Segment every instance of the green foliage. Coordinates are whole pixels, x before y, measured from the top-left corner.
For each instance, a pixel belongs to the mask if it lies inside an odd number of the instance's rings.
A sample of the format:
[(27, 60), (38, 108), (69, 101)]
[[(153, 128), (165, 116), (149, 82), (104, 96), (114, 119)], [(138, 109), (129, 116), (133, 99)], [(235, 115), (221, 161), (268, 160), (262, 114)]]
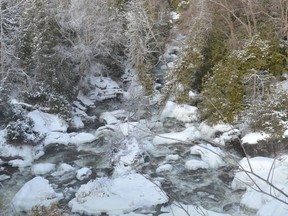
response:
[(208, 80), (204, 83), (202, 95), (204, 100), (198, 105), (201, 111), (202, 117), (209, 120), (207, 121), (214, 122), (222, 121), (231, 123), (235, 120), (239, 112), (243, 110), (244, 107), (243, 103), (244, 95), (244, 91), (243, 86), (241, 82), (241, 78), (239, 75), (239, 71), (232, 65), (224, 65), (220, 63), (213, 68), (214, 75), (206, 79)]

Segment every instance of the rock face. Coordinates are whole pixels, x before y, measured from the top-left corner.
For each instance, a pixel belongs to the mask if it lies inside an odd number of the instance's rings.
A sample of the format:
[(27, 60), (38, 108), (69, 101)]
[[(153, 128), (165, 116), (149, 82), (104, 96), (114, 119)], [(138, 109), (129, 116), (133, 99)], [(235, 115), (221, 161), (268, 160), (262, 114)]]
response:
[(287, 152), (288, 151), (288, 147), (287, 142), (288, 144), (288, 138), (279, 139), (273, 138), (268, 138), (268, 139), (256, 141), (258, 142), (256, 144), (252, 144), (244, 143), (242, 144), (245, 149), (248, 156), (253, 156), (251, 157), (260, 156), (274, 157), (278, 155), (279, 155), (279, 153)]
[(49, 206), (53, 204), (53, 203), (57, 203), (63, 196), (62, 194), (57, 194), (53, 189), (49, 183), (50, 182), (42, 177), (37, 176), (31, 180), (24, 184), (24, 186), (17, 192), (12, 201), (14, 207), (17, 213), (18, 212), (27, 212), (31, 210), (34, 206)]

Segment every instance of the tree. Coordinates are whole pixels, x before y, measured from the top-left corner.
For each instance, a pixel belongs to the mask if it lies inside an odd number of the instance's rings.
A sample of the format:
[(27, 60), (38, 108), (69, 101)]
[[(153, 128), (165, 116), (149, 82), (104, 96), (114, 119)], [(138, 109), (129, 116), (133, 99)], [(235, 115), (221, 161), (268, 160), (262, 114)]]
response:
[(20, 25), (21, 20), (22, 4), (23, 2), (20, 0), (0, 0), (0, 40), (1, 46), (0, 51), (1, 53), (0, 80), (1, 78), (0, 85), (7, 84), (10, 80), (19, 81), (17, 82), (23, 81), (23, 78), (27, 78), (27, 75), (21, 69), (20, 64), (19, 66), (18, 50), (20, 43), (19, 39), (22, 32)]

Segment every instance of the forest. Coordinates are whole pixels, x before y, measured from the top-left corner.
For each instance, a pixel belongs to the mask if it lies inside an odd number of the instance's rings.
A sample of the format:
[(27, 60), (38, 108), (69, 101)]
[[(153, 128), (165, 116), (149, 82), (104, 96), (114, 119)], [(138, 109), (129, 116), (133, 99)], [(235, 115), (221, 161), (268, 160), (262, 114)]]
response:
[[(288, 113), (288, 0), (0, 0), (0, 187), (3, 193), (10, 193), (7, 199), (0, 195), (0, 215), (16, 215), (20, 212), (32, 215), (85, 215), (201, 215), (239, 215), (276, 216), (288, 214), (287, 208), (288, 202), (287, 169)], [(147, 182), (146, 190), (159, 199), (138, 205), (134, 204), (124, 209), (104, 209), (105, 202), (95, 195), (101, 193), (112, 196), (120, 190), (117, 186), (121, 181), (126, 188), (121, 190), (135, 190), (148, 179), (150, 184), (160, 185), (161, 194), (157, 194)], [(20, 204), (26, 196), (24, 189), (29, 180), (52, 192), (53, 200), (28, 206)], [(207, 170), (211, 170), (220, 179), (226, 198), (211, 193), (208, 182), (194, 188), (183, 178), (178, 183), (177, 175), (214, 181)], [(227, 187), (234, 190), (245, 190), (229, 207), (226, 200), (228, 196)], [(106, 177), (112, 185), (108, 193), (103, 185)], [(256, 204), (252, 204), (248, 193), (258, 196)], [(87, 201), (100, 202), (99, 207), (91, 207)], [(59, 187), (48, 189), (48, 180)], [(95, 189), (95, 193), (90, 201), (86, 195)], [(200, 168), (202, 177), (197, 176)], [(65, 172), (65, 179), (59, 178)], [(135, 179), (135, 185), (128, 182)], [(217, 205), (224, 206), (220, 211)], [(176, 171), (170, 178), (169, 173)], [(266, 169), (260, 164), (267, 164)], [(15, 180), (22, 180), (14, 185)], [(61, 155), (53, 157), (57, 152)]]

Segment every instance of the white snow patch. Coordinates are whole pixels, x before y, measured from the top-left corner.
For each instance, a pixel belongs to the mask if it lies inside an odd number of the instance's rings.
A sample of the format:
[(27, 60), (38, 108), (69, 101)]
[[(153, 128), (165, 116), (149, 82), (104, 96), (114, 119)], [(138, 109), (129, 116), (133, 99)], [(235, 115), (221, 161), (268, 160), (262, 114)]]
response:
[(63, 198), (63, 194), (57, 194), (50, 185), (48, 180), (44, 179), (43, 177), (37, 176), (31, 180), (24, 184), (24, 185), (15, 195), (12, 201), (14, 209), (15, 209), (17, 213), (22, 211), (27, 212), (31, 210), (34, 206), (49, 206), (53, 204), (53, 203), (57, 203), (59, 200)]
[(242, 138), (241, 139), (243, 143), (252, 144), (257, 144), (258, 141), (263, 140), (270, 137), (270, 135), (263, 132), (252, 132), (254, 133), (249, 133), (247, 134)]
[(197, 107), (193, 106), (185, 105), (187, 104), (182, 104), (180, 105), (170, 101), (168, 101), (161, 114), (160, 118), (162, 121), (166, 118), (174, 118), (180, 121), (185, 122), (192, 122), (197, 120)]
[(224, 153), (219, 147), (213, 147), (212, 145), (208, 144), (199, 144), (201, 145), (196, 145), (190, 148), (190, 153), (195, 155), (199, 155), (201, 156), (201, 160), (207, 163), (210, 168), (215, 169), (225, 165), (225, 163), (222, 158), (223, 158), (225, 154)]
[(174, 11), (173, 10), (170, 14), (172, 20), (178, 20), (180, 18), (180, 14)]
[[(239, 171), (235, 175), (234, 179), (231, 186), (233, 190), (242, 189), (246, 189), (245, 193), (242, 197), (240, 203), (242, 207), (255, 210), (258, 210), (257, 215), (259, 216), (263, 216), (270, 215), (268, 216), (288, 215), (288, 210), (287, 205), (282, 205), (282, 203), (276, 200), (272, 197), (260, 192), (254, 190), (258, 190), (258, 186), (263, 191), (284, 201), (288, 201), (283, 195), (280, 191), (281, 191), (287, 194), (288, 192), (288, 156), (286, 155), (275, 159), (263, 157), (259, 157), (249, 158), (249, 164), (247, 158), (242, 159), (239, 163)], [(248, 176), (243, 170), (251, 172), (250, 165), (254, 174), (248, 173)], [(272, 187), (271, 188), (271, 184), (280, 189), (279, 191)], [(271, 183), (267, 184), (267, 179)], [(274, 212), (275, 208), (278, 210)]]
[(92, 173), (93, 172), (89, 169), (91, 168), (84, 167), (82, 168), (77, 171), (76, 178), (81, 181), (89, 177)]
[(193, 159), (191, 160), (189, 160), (185, 162), (185, 168), (189, 170), (205, 169), (208, 169), (209, 167), (209, 165), (205, 162), (201, 160)]
[(32, 166), (31, 170), (32, 174), (37, 175), (43, 175), (49, 173), (54, 170), (55, 170), (56, 166), (55, 164), (49, 163), (38, 163), (40, 164), (36, 164)]
[(95, 107), (94, 103), (88, 98), (89, 97), (84, 96), (82, 92), (79, 92), (78, 97), (77, 95), (77, 99), (81, 102), (87, 107)]
[(164, 172), (168, 172), (172, 171), (173, 167), (171, 164), (163, 164), (165, 165), (161, 165), (156, 169), (156, 173)]
[(91, 215), (97, 215), (102, 213), (106, 213), (109, 215), (124, 215), (124, 213), (129, 213), (136, 209), (154, 206), (168, 202), (168, 198), (164, 192), (154, 183), (153, 183), (143, 176), (139, 174), (130, 174), (113, 179), (103, 178), (99, 178), (84, 185), (82, 185), (76, 194), (76, 197), (69, 202), (69, 206), (72, 208), (72, 212)]
[(97, 139), (96, 136), (90, 133), (80, 132), (82, 133), (72, 133), (68, 134), (70, 135), (70, 141), (69, 143), (77, 145), (80, 145), (86, 143), (90, 143), (96, 140)]
[(103, 122), (104, 122), (109, 125), (114, 124), (120, 123), (119, 122), (119, 121), (113, 113), (109, 112), (104, 112), (100, 115), (99, 120)]
[[(220, 213), (214, 212), (207, 210), (200, 206), (188, 205), (182, 204), (179, 206), (178, 202), (177, 204), (173, 203), (173, 204), (162, 209), (163, 212), (169, 212), (161, 214), (161, 216), (187, 216), (189, 213), (189, 215), (194, 216), (204, 216), (202, 215), (209, 216), (230, 216), (232, 215)], [(187, 213), (188, 211), (188, 214)]]
[(54, 131), (66, 132), (68, 127), (67, 123), (56, 115), (45, 113), (38, 110), (33, 110), (35, 111), (29, 112), (27, 116), (33, 120), (34, 124), (33, 130), (41, 133), (45, 133), (49, 132)]
[(61, 144), (66, 145), (70, 144), (79, 145), (87, 143), (90, 143), (96, 140), (97, 139), (96, 136), (90, 133), (80, 132), (82, 133), (65, 133), (55, 132), (51, 132), (49, 133), (48, 133), (44, 141), (45, 146), (52, 144)]
[(181, 132), (170, 133), (160, 134), (160, 135), (155, 137), (152, 142), (155, 145), (171, 144), (183, 142), (187, 142), (201, 137), (201, 135), (197, 128), (193, 126), (190, 127)]
[(74, 116), (71, 121), (71, 126), (76, 129), (79, 129), (84, 128), (84, 124), (80, 116)]

